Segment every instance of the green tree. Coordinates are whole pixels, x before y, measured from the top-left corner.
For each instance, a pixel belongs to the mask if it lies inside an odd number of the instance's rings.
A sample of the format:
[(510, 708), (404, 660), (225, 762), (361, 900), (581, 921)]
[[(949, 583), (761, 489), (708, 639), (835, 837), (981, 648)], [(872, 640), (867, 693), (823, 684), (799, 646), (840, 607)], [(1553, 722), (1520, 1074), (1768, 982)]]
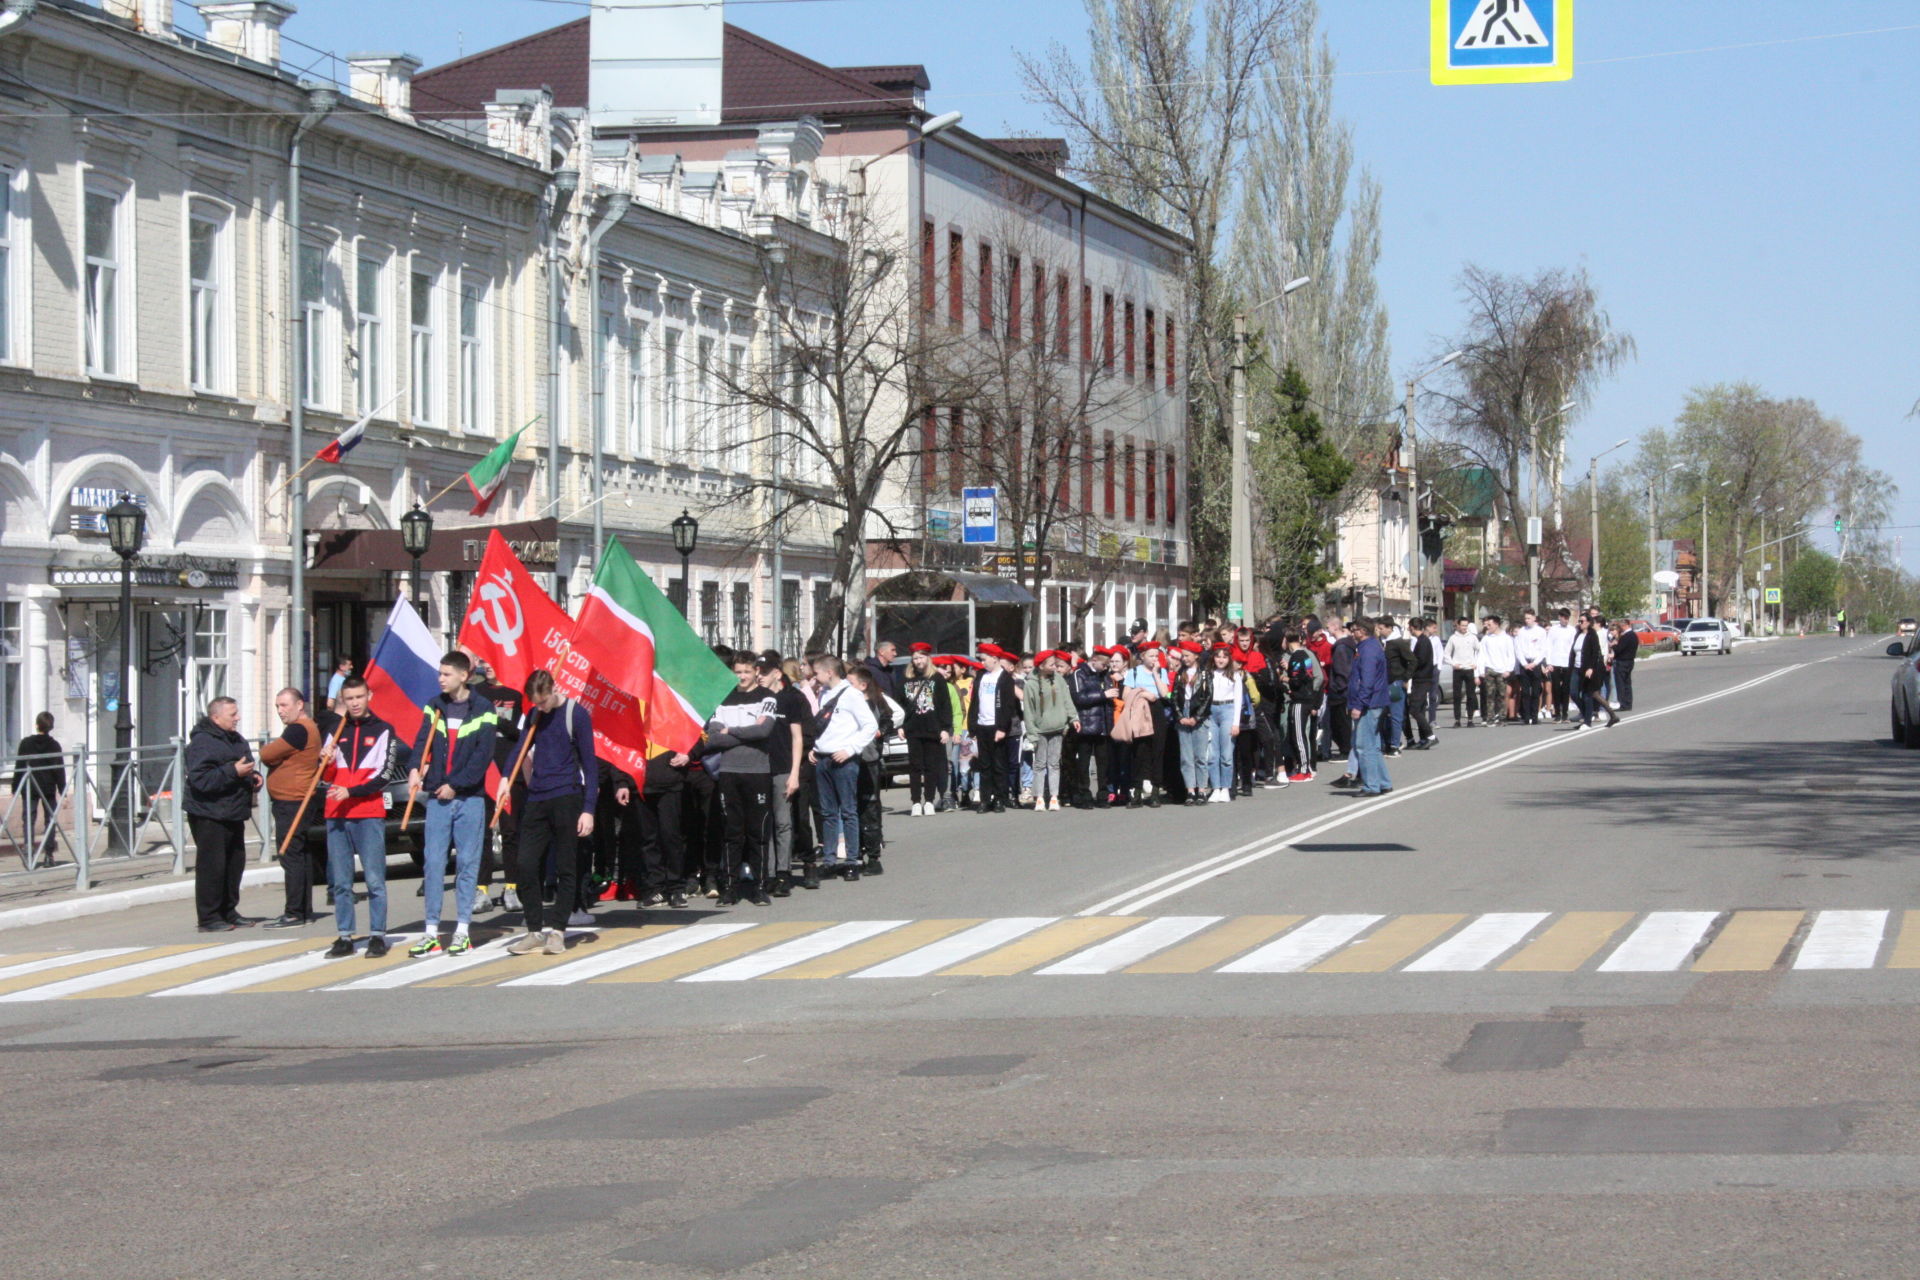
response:
[(1822, 552), (1810, 549), (1800, 553), (1786, 569), (1783, 584), (1783, 606), (1788, 617), (1804, 617), (1827, 613), (1835, 607), (1842, 580), (1842, 569), (1838, 560)]
[(1332, 506), (1345, 490), (1355, 466), (1330, 437), (1313, 406), (1310, 387), (1298, 367), (1288, 365), (1276, 389), (1278, 417), (1265, 423), (1249, 456), (1264, 518), (1264, 571), (1272, 580), (1275, 607), (1289, 615), (1313, 609), (1319, 592), (1337, 575), (1327, 562)]

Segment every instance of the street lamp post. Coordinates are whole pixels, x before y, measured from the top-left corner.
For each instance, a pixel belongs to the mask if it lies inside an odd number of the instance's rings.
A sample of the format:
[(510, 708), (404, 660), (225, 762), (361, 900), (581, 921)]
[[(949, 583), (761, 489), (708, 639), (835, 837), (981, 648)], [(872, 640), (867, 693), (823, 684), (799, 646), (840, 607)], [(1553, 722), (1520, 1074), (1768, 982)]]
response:
[(699, 522), (683, 508), (682, 515), (671, 522), (670, 527), (674, 547), (682, 561), (680, 584), (682, 597), (681, 606), (684, 617), (691, 621), (690, 575), (690, 559), (697, 546)]
[(1709, 497), (1713, 487), (1726, 487), (1731, 484), (1731, 480), (1725, 480), (1716, 485), (1703, 485), (1701, 499), (1700, 586), (1700, 617), (1712, 617), (1710, 598), (1709, 547)]
[[(111, 786), (110, 843), (114, 853), (132, 853), (133, 838), (133, 807), (129, 774), (132, 763), (134, 724), (131, 709), (131, 642), (134, 623), (132, 600), (132, 569), (144, 543), (145, 509), (125, 493), (106, 514), (109, 546), (121, 559), (120, 623), (121, 633), (114, 760)], [(176, 780), (176, 786), (183, 786), (184, 780)]]
[(1465, 351), (1455, 349), (1428, 368), (1407, 381), (1403, 423), (1407, 451), (1410, 489), (1412, 496), (1412, 518), (1414, 542), (1413, 576), (1411, 614), (1418, 616), (1424, 614), (1426, 560), (1423, 543), (1416, 431), (1415, 405), (1417, 385), (1427, 377), (1461, 358)]
[(1278, 294), (1241, 311), (1234, 320), (1232, 376), (1232, 407), (1230, 521), (1228, 612), (1230, 621), (1248, 621), (1255, 610), (1250, 464), (1247, 447), (1248, 422), (1246, 312), (1283, 299), (1312, 281), (1309, 275), (1290, 280)]
[(1528, 497), (1529, 511), (1524, 540), (1528, 552), (1530, 606), (1537, 614), (1540, 607), (1539, 590), (1539, 548), (1542, 532), (1535, 530), (1538, 524), (1537, 461), (1540, 427), (1575, 407), (1575, 402), (1570, 400), (1561, 404), (1553, 411), (1530, 423), (1529, 436), (1529, 493)]
[(412, 560), (410, 590), (416, 607), (421, 607), (423, 595), (421, 560), (430, 548), (433, 526), (430, 515), (417, 502), (411, 511), (407, 512), (400, 521), (403, 548)]
[(1600, 459), (1630, 443), (1630, 439), (1624, 439), (1591, 457), (1589, 465), (1590, 515), (1590, 548), (1589, 603), (1597, 607), (1600, 584), (1600, 564), (1597, 483), (1597, 464)]

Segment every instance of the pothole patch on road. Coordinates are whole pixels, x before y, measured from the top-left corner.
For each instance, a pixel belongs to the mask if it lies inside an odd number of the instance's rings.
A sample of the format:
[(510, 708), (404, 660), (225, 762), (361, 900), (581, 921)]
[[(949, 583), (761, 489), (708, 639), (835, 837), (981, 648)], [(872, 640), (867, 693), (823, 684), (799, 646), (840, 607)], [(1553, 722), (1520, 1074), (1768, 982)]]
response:
[(731, 1271), (819, 1243), (841, 1232), (855, 1220), (910, 1197), (920, 1185), (910, 1180), (874, 1177), (821, 1177), (795, 1180), (760, 1193), (743, 1204), (707, 1215), (632, 1247), (612, 1253), (613, 1260), (698, 1268), (718, 1272)]
[(1540, 1108), (1505, 1112), (1494, 1148), (1502, 1154), (1567, 1155), (1647, 1154), (1760, 1155), (1783, 1154), (1824, 1154), (1839, 1151), (1848, 1143), (1855, 1117), (1852, 1108), (1839, 1105), (1818, 1106), (1663, 1108)]
[(1448, 1070), (1461, 1073), (1533, 1071), (1553, 1069), (1564, 1065), (1572, 1053), (1584, 1047), (1582, 1021), (1490, 1021), (1477, 1024), (1471, 1029), (1466, 1044), (1444, 1063)]
[(1027, 1061), (1030, 1055), (1020, 1054), (984, 1054), (933, 1058), (922, 1061), (904, 1069), (899, 1074), (905, 1077), (954, 1077), (999, 1075), (1018, 1067)]
[(432, 1230), (435, 1235), (459, 1238), (476, 1237), (534, 1237), (561, 1234), (579, 1227), (605, 1224), (633, 1207), (668, 1198), (678, 1193), (684, 1184), (673, 1180), (650, 1180), (631, 1182), (537, 1188), (487, 1210), (446, 1222)]
[(701, 1137), (791, 1115), (832, 1092), (817, 1086), (786, 1086), (782, 1087), (688, 1088), (650, 1090), (502, 1130), (491, 1137), (512, 1141), (545, 1140), (601, 1141), (618, 1140), (650, 1140)]

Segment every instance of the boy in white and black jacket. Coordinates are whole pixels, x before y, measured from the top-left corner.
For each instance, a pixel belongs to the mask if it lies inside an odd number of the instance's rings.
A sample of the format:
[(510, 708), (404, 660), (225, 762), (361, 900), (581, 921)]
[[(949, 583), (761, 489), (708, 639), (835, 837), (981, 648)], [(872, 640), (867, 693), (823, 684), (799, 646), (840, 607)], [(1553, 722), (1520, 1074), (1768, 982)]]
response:
[(779, 720), (775, 694), (760, 687), (754, 657), (744, 653), (732, 664), (740, 685), (724, 699), (706, 725), (708, 754), (702, 764), (714, 780), (721, 804), (725, 858), (718, 905), (731, 905), (743, 899), (758, 905), (770, 905), (767, 868), (770, 772), (769, 738)]

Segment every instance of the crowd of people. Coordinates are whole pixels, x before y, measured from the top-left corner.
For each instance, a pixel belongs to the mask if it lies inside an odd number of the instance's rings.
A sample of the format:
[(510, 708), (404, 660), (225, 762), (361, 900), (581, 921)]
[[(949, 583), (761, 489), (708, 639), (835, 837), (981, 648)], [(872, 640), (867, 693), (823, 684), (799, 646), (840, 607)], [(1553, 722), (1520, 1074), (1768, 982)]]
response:
[[(318, 920), (311, 897), (325, 883), (338, 936), (330, 955), (354, 955), (356, 863), (367, 890), (370, 935), (363, 954), (386, 953), (386, 864), (397, 790), (405, 783), (404, 828), (418, 803), (424, 927), (411, 955), (468, 952), (475, 915), (495, 909), (491, 881), (504, 878), (497, 905), (525, 923), (510, 952), (563, 953), (567, 927), (590, 927), (600, 901), (686, 909), (695, 899), (754, 904), (884, 872), (887, 778), (904, 771), (908, 802), (894, 816), (1223, 804), (1314, 780), (1368, 798), (1393, 790), (1387, 759), (1435, 745), (1448, 667), (1454, 728), (1563, 721), (1579, 729), (1607, 727), (1630, 708), (1637, 637), (1594, 613), (1562, 610), (1549, 622), (1457, 619), (1449, 635), (1430, 618), (1270, 619), (1260, 630), (1193, 621), (1156, 635), (1137, 620), (1124, 643), (1018, 653), (985, 641), (970, 656), (884, 641), (864, 660), (715, 649), (737, 680), (690, 750), (653, 755), (638, 778), (597, 757), (589, 708), (565, 699), (545, 671), (510, 690), (462, 650), (448, 653), (411, 743), (372, 711), (366, 679), (339, 670), (318, 714), (294, 688), (275, 699), (284, 732), (253, 755), (230, 698), (215, 701), (188, 741), (188, 815), (197, 844), (199, 928), (300, 927)], [(287, 893), (283, 915), (262, 923), (237, 911), (246, 821), (262, 788), (270, 800)], [(443, 930), (448, 860), (455, 876), (452, 927)], [(317, 806), (324, 848), (309, 848), (308, 808)]]

